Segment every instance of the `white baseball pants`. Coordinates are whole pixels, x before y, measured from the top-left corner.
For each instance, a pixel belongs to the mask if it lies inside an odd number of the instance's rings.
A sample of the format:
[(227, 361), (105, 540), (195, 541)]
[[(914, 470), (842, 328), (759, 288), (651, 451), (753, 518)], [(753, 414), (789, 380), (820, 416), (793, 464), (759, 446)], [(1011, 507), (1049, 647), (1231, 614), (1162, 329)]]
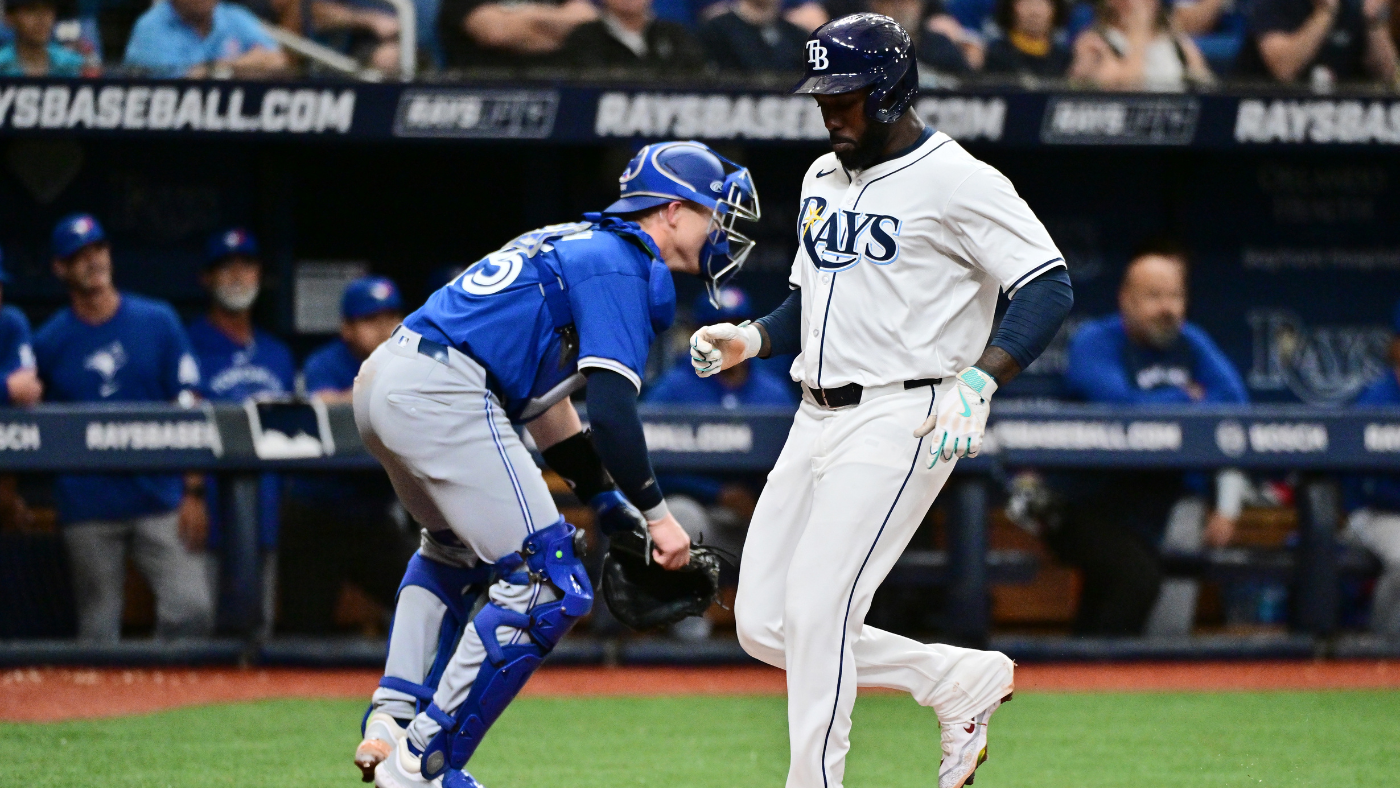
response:
[[(418, 352), (419, 334), (401, 327), (363, 363), (353, 391), (356, 422), (367, 449), (381, 462), (406, 510), (432, 533), (449, 529), (482, 560), (492, 563), (519, 550), (527, 535), (556, 523), (560, 516), (544, 480), (494, 394), (487, 389), (485, 370), (461, 352), (449, 349), (447, 365)], [(445, 608), (427, 593), (400, 594), (385, 674), (421, 683), (434, 658), (437, 633)], [(475, 627), (467, 626), (439, 682), (433, 702), (450, 715), (463, 703), (486, 655)], [(553, 589), (537, 582), (522, 587), (498, 582), (489, 591), (491, 601), (519, 613), (558, 597)], [(421, 749), (441, 728), (425, 714), (419, 714), (410, 726), (409, 735)], [(392, 702), (394, 711), (411, 707), (409, 696), (383, 689), (375, 694), (376, 705)], [(502, 643), (516, 642), (526, 634), (514, 628), (501, 627), (496, 634)]]
[[(805, 397), (780, 457), (757, 504), (743, 554), (735, 611), (740, 642), (750, 655), (787, 671), (788, 711), (791, 757), (787, 788), (841, 788), (857, 686), (903, 689), (945, 721), (967, 720), (1012, 691), (1013, 664), (1004, 654), (919, 642), (862, 624), (874, 593), (900, 556), (949, 475), (953, 465), (942, 461), (929, 470), (927, 440), (913, 438), (913, 432), (932, 411), (934, 398), (952, 390), (951, 379), (935, 388), (897, 389), (880, 397), (869, 391), (860, 406), (828, 411)], [(939, 728), (930, 722), (930, 775), (937, 775)]]

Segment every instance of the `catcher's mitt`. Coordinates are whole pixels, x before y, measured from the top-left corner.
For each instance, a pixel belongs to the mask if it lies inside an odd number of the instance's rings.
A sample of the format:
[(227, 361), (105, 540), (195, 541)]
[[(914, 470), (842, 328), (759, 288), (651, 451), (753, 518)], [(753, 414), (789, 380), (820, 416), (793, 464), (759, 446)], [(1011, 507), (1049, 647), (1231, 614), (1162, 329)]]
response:
[(689, 616), (701, 616), (719, 597), (720, 557), (708, 547), (692, 546), (688, 564), (679, 570), (666, 570), (650, 559), (651, 544), (647, 534), (639, 530), (628, 530), (612, 535), (609, 549), (604, 558), (602, 573), (602, 595), (613, 615), (625, 625), (638, 632), (671, 625)]

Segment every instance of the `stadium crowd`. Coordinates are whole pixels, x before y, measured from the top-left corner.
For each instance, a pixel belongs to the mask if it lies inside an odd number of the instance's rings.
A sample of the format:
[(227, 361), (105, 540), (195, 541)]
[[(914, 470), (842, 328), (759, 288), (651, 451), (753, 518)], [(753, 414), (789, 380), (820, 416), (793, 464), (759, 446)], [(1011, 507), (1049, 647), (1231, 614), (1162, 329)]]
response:
[[(208, 309), (185, 324), (169, 304), (115, 287), (110, 240), (96, 217), (79, 213), (60, 220), (51, 237), (52, 271), (68, 292), (68, 302), (32, 334), (25, 313), (10, 304), (0, 309), (0, 372), (5, 406), (28, 407), (44, 402), (312, 400), (347, 403), (361, 361), (390, 336), (407, 311), (395, 282), (368, 275), (347, 285), (340, 300), (340, 335), (297, 363), (287, 344), (252, 320), (263, 279), (258, 243), (246, 229), (228, 228), (208, 238), (199, 280), (209, 296)], [(1195, 580), (1165, 577), (1161, 551), (1193, 551), (1232, 544), (1244, 506), (1268, 497), (1271, 481), (1228, 468), (1217, 473), (1154, 471), (1021, 472), (1009, 488), (1012, 499), (1032, 489), (1041, 504), (1021, 508), (1053, 554), (1083, 577), (1074, 631), (1084, 635), (1186, 634), (1192, 630), (1199, 589)], [(59, 474), (52, 485), (57, 522), (68, 557), (80, 639), (110, 642), (120, 637), (128, 559), (144, 574), (155, 596), (155, 632), (162, 637), (209, 635), (218, 621), (218, 559), (230, 504), (213, 477), (193, 474)], [(388, 611), (404, 564), (416, 545), (416, 534), (382, 473), (263, 475), (257, 484), (261, 547), (277, 557), (278, 631), (324, 635), (336, 630), (334, 611), (347, 583)], [(1065, 399), (1137, 407), (1248, 403), (1248, 393), (1238, 370), (1201, 327), (1187, 321), (1190, 263), (1184, 250), (1157, 243), (1132, 256), (1121, 279), (1117, 312), (1079, 323), (1069, 340), (1063, 391)], [(756, 317), (747, 292), (727, 286), (714, 305), (703, 295), (659, 343), (653, 356), (662, 360), (644, 389), (644, 400), (656, 404), (795, 408), (801, 393), (786, 373), (791, 358), (754, 360), (704, 380), (693, 374), (687, 352), (676, 352), (696, 326)], [(1400, 636), (1400, 476), (1373, 474), (1344, 479), (1348, 525), (1341, 538), (1373, 553), (1384, 569), (1374, 589), (1369, 625), (1378, 633)], [(658, 478), (676, 517), (737, 563), (763, 477), (754, 474), (670, 473)], [(1389, 370), (1359, 396), (1361, 406), (1400, 407), (1400, 310), (1397, 305)], [(11, 483), (0, 484), (0, 520), (13, 522), (26, 507)], [(705, 636), (709, 624), (695, 619), (677, 635)]]
[[(1209, 87), (1223, 79), (1303, 85), (1322, 92), (1347, 82), (1396, 87), (1400, 16), (1392, 12), (1398, 0), (908, 0), (415, 0), (417, 60), (428, 68), (492, 79), (530, 69), (556, 77), (597, 73), (623, 79), (684, 79), (707, 75), (742, 77), (799, 72), (806, 35), (829, 19), (865, 10), (896, 18), (912, 35), (924, 73), (945, 78), (986, 77), (1034, 86), (1044, 80), (1067, 80), (1071, 86), (1117, 90), (1177, 91)], [(170, 77), (276, 78), (293, 74), (298, 63), (269, 30), (274, 27), (306, 37), (386, 74), (399, 64), (399, 18), (386, 0), (146, 0), (101, 0), (72, 9), (66, 0), (7, 0), (0, 38), (0, 75), (97, 76), (104, 71)]]

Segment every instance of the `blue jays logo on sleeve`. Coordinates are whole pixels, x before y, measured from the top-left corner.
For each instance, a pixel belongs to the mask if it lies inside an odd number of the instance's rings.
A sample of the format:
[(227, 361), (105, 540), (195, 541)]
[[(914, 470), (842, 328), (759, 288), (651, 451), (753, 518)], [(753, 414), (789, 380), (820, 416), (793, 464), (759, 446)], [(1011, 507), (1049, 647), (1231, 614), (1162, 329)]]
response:
[(99, 388), (99, 395), (104, 398), (112, 396), (119, 390), (120, 385), (115, 379), (117, 372), (127, 364), (127, 355), (120, 341), (114, 341), (113, 343), (95, 351), (84, 360), (84, 368), (96, 372), (103, 380)]
[(841, 271), (853, 267), (864, 260), (879, 265), (888, 265), (899, 257), (898, 239), (903, 223), (895, 216), (840, 210), (827, 210), (828, 204), (825, 198), (814, 196), (805, 199), (799, 214), (799, 236), (809, 258), (816, 268), (826, 271)]

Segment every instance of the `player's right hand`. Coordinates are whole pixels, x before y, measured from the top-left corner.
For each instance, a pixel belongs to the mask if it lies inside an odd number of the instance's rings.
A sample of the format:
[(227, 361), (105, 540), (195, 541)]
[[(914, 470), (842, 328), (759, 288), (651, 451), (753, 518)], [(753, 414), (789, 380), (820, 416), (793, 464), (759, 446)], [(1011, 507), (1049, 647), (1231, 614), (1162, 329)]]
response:
[(652, 543), (652, 558), (665, 569), (672, 570), (681, 568), (689, 562), (691, 541), (689, 536), (672, 515), (668, 512), (663, 518), (648, 523), (648, 529)]
[(739, 326), (728, 323), (722, 323), (700, 328), (693, 334), (690, 340), (692, 365), (699, 377), (707, 377), (734, 366), (749, 358), (757, 355), (761, 345), (761, 338), (756, 327), (751, 324)]

